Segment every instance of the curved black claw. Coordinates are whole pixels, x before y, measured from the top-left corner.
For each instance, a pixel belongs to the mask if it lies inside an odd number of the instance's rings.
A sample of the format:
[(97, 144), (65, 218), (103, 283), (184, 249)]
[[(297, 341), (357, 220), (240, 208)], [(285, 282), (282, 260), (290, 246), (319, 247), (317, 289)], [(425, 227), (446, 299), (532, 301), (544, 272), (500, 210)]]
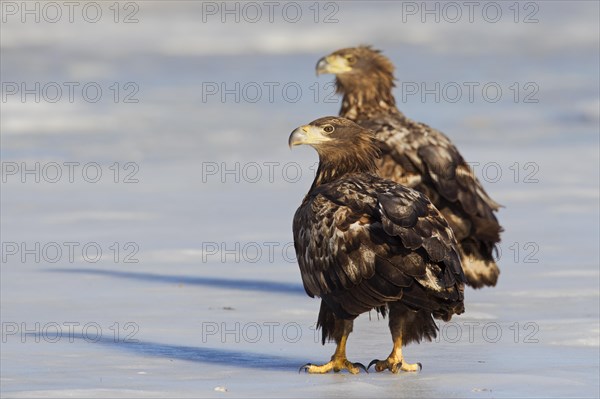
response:
[(371, 368), (370, 367), (380, 361), (379, 359), (375, 359), (373, 360), (372, 360), (369, 364), (367, 368), (367, 370)]
[(421, 363), (419, 362), (417, 364), (419, 367), (419, 371), (418, 369), (419, 373), (422, 369), (423, 368)]
[(304, 365), (299, 368), (298, 373), (301, 373), (302, 370), (305, 370), (303, 371), (308, 372), (308, 368), (313, 365), (312, 363), (308, 363)]
[(364, 368), (366, 367), (361, 363), (357, 362), (355, 363), (351, 363), (356, 367), (361, 368), (363, 370), (367, 373), (369, 373), (368, 370), (368, 368)]

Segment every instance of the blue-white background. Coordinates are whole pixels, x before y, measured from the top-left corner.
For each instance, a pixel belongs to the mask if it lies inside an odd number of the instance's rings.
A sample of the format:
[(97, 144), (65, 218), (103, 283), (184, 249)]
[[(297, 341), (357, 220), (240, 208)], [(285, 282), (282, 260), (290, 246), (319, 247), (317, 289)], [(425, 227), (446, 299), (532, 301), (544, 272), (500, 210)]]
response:
[[(39, 8), (39, 23), (16, 2), (3, 2), (0, 28), (2, 97), (0, 116), (2, 170), (1, 197), (1, 393), (7, 397), (517, 397), (598, 397), (599, 359), (599, 7), (596, 1), (475, 2), (472, 10), (463, 2), (371, 2), (227, 3), (137, 1), (130, 3), (97, 2), (102, 14), (94, 24), (96, 6), (78, 2), (69, 21), (69, 9), (60, 3), (61, 18), (43, 3), (27, 2), (29, 9)], [(305, 362), (326, 362), (334, 346), (321, 346), (313, 333), (319, 302), (305, 296), (290, 245), (292, 216), (311, 183), (317, 155), (309, 148), (287, 149), (287, 135), (296, 126), (339, 111), (339, 97), (332, 95), (331, 76), (315, 77), (315, 61), (335, 49), (369, 43), (383, 50), (396, 66), (398, 107), (409, 116), (440, 129), (454, 141), (494, 199), (505, 206), (498, 215), (505, 228), (499, 262), (502, 272), (497, 288), (465, 291), (467, 312), (441, 328), (440, 342), (408, 346), (405, 357), (424, 364), (421, 374), (298, 375), (295, 370)], [(387, 356), (392, 345), (386, 323), (374, 314), (359, 317), (348, 345), (349, 359), (364, 362)], [(103, 90), (97, 102), (91, 102), (96, 86)], [(72, 100), (66, 85), (75, 85)], [(95, 261), (94, 247), (103, 252)]]

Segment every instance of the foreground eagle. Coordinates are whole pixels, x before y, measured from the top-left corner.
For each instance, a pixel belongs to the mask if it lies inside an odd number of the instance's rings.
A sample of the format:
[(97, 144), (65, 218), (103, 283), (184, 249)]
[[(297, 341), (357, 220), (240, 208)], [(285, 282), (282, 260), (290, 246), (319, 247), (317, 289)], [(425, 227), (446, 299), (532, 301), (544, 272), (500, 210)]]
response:
[(415, 189), (425, 194), (447, 219), (458, 241), (464, 270), (469, 285), (477, 288), (496, 285), (499, 273), (493, 254), (496, 245), (500, 240), (501, 228), (494, 213), (500, 206), (490, 198), (457, 149), (444, 134), (424, 124), (410, 120), (397, 109), (392, 91), (394, 85), (393, 64), (378, 51), (364, 46), (339, 50), (319, 60), (316, 74), (329, 73), (335, 74), (337, 91), (344, 95), (340, 115), (353, 121), (375, 132), (383, 156), (377, 163), (379, 175)]
[(405, 363), (402, 354), (402, 345), (436, 337), (437, 329), (433, 317), (449, 320), (452, 316), (463, 312), (464, 277), (453, 233), (439, 211), (419, 192), (376, 176), (376, 161), (379, 151), (372, 133), (347, 119), (335, 117), (324, 117), (294, 130), (289, 138), (289, 146), (308, 144), (319, 153), (319, 165), (313, 185), (295, 214), (293, 222), (294, 244), (305, 290), (312, 297), (317, 296), (322, 299), (317, 326), (322, 328), (323, 343), (328, 339), (335, 339), (337, 348), (329, 363), (320, 366), (309, 364), (302, 367), (310, 373), (323, 373), (345, 369), (358, 374), (361, 364), (348, 362), (345, 352), (346, 341), (356, 317), (373, 309), (385, 315), (389, 312), (389, 325), (393, 340), (393, 349), (387, 360), (371, 362), (377, 371), (418, 371), (420, 365)]

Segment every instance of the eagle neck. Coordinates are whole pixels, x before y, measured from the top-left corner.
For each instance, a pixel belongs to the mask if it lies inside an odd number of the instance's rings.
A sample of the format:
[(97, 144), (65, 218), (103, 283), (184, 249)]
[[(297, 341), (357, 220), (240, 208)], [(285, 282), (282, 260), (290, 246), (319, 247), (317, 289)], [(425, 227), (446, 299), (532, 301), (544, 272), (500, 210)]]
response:
[(369, 82), (345, 81), (337, 79), (336, 83), (337, 91), (343, 95), (341, 110), (340, 115), (353, 120), (359, 119), (361, 116), (375, 114), (384, 111), (394, 112), (396, 109), (396, 103), (392, 91), (394, 86), (392, 76), (387, 79), (382, 79), (376, 82)]
[(343, 155), (331, 156), (331, 154), (319, 154), (320, 160), (314, 181), (311, 188), (312, 189), (324, 184), (330, 183), (351, 174), (367, 173), (372, 174), (376, 173), (376, 166), (375, 162), (378, 156), (378, 150), (374, 147), (369, 146), (370, 150), (363, 153), (358, 152), (350, 153), (344, 153)]
[(392, 112), (396, 111), (394, 96), (376, 96), (376, 97), (365, 95), (362, 93), (351, 92), (346, 94), (343, 96), (342, 105), (340, 111), (340, 115), (352, 120), (356, 120), (361, 118), (361, 116), (366, 116), (378, 114), (382, 112)]

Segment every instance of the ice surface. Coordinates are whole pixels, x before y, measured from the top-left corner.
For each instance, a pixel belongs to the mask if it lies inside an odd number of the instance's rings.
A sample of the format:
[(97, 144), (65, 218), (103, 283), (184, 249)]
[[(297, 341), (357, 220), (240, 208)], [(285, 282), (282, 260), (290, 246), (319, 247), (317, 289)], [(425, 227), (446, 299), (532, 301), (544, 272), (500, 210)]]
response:
[[(402, 23), (400, 2), (339, 2), (338, 23), (315, 23), (308, 17), (299, 22), (221, 23), (217, 16), (203, 23), (200, 2), (139, 2), (138, 24), (114, 24), (106, 3), (101, 22), (22, 23), (15, 18), (1, 24), (2, 82), (98, 82), (105, 90), (101, 101), (21, 101), (18, 95), (1, 100), (2, 207), (1, 320), (1, 395), (9, 397), (599, 397), (599, 149), (598, 2), (576, 2), (537, 2), (539, 23), (513, 23), (508, 3), (501, 3), (506, 17), (499, 22), (422, 23), (417, 15)], [(383, 48), (397, 65), (399, 107), (412, 117), (443, 130), (455, 141), (493, 198), (505, 206), (498, 214), (505, 228), (500, 258), (502, 274), (497, 288), (466, 292), (466, 313), (441, 326), (439, 341), (406, 347), (405, 357), (425, 366), (420, 374), (305, 375), (295, 372), (305, 362), (326, 362), (334, 349), (332, 343), (322, 347), (314, 329), (319, 302), (305, 295), (291, 247), (291, 218), (311, 182), (317, 155), (309, 147), (288, 151), (287, 136), (295, 126), (339, 110), (339, 99), (324, 101), (330, 76), (315, 78), (313, 69), (318, 58), (335, 49), (367, 42)], [(498, 82), (504, 93), (498, 102), (460, 100), (456, 102), (402, 95), (402, 82)], [(365, 363), (388, 355), (391, 345), (387, 324), (373, 313), (358, 318), (348, 346), (348, 359)], [(264, 96), (255, 103), (216, 96), (203, 99), (202, 83), (297, 83), (304, 91), (298, 102), (286, 101), (279, 91), (272, 103)], [(8, 167), (80, 162), (72, 184), (66, 175), (56, 183), (8, 174)], [(139, 103), (113, 103), (110, 84), (136, 82)], [(514, 99), (511, 84), (533, 82), (539, 87), (536, 104)], [(34, 255), (8, 255), (11, 243), (48, 246), (38, 263)], [(104, 174), (98, 183), (87, 183), (80, 174), (82, 165), (95, 161)], [(102, 248), (102, 257), (95, 263), (80, 249), (91, 242)], [(65, 243), (79, 243), (70, 260)], [(55, 263), (52, 242), (64, 249)], [(317, 102), (310, 87), (317, 82), (321, 91)], [(134, 183), (122, 182), (135, 166)], [(237, 161), (240, 173), (221, 174), (224, 168), (235, 169)], [(114, 162), (121, 173), (114, 183)]]

